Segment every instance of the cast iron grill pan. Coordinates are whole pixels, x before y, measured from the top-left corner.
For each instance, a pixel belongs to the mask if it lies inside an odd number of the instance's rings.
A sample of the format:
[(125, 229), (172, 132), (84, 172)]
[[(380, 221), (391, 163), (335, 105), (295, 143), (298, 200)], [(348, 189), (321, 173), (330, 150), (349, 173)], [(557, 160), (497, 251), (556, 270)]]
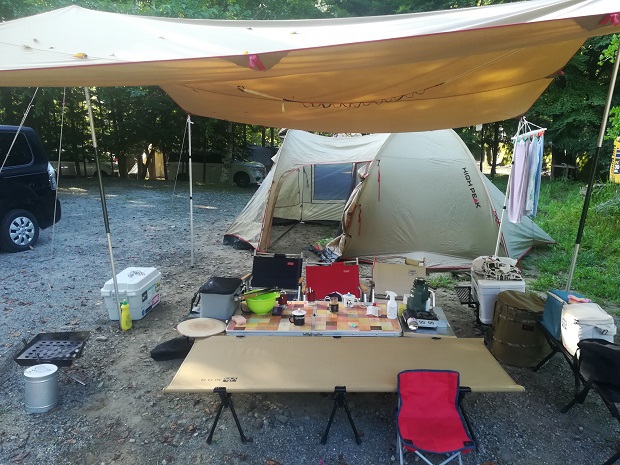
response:
[(41, 333), (32, 339), (13, 359), (21, 366), (31, 366), (43, 363), (49, 363), (61, 367), (71, 366), (74, 359), (81, 355), (84, 345), (90, 334), (86, 331), (84, 332), (73, 332)]

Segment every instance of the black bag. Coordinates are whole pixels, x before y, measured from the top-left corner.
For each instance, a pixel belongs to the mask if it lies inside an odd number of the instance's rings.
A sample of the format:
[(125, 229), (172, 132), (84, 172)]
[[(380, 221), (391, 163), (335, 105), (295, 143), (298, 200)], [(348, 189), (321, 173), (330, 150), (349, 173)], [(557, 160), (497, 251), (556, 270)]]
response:
[(579, 354), (579, 368), (586, 380), (591, 380), (597, 383), (611, 386), (620, 387), (620, 346), (603, 339), (584, 339), (578, 342)]
[(161, 343), (151, 350), (150, 354), (153, 359), (157, 361), (162, 361), (180, 359), (184, 359), (189, 352), (193, 344), (194, 339), (184, 336), (177, 337), (165, 342)]

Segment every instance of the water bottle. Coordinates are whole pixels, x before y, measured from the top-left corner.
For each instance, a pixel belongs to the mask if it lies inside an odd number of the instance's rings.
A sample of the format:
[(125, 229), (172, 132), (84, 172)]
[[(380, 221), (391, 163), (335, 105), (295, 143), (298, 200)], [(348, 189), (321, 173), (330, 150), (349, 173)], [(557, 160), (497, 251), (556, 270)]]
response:
[(121, 302), (121, 317), (120, 321), (121, 329), (124, 331), (131, 329), (132, 325), (132, 320), (129, 305), (126, 299)]

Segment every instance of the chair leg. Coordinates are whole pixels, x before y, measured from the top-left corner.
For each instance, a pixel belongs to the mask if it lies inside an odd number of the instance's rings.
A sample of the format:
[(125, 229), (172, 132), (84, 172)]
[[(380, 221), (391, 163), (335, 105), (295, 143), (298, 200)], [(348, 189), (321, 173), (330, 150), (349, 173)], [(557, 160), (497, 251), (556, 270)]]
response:
[(565, 406), (561, 409), (561, 413), (565, 413), (573, 407), (576, 403), (583, 404), (592, 386), (591, 383), (586, 383), (585, 387), (580, 391), (575, 392), (573, 399)]
[(396, 434), (397, 438), (397, 442), (396, 442), (399, 453), (400, 465), (404, 465), (404, 458), (403, 445), (401, 441), (400, 434), (399, 436), (398, 430)]
[(613, 464), (620, 459), (620, 450), (618, 450), (615, 454), (606, 461), (603, 465), (611, 465)]

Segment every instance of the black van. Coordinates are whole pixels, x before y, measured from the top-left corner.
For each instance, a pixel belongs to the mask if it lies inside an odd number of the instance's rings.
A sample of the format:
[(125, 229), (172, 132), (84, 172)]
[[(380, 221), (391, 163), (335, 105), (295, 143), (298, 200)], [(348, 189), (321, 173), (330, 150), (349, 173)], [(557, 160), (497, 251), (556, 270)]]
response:
[(37, 242), (40, 229), (48, 228), (61, 219), (60, 203), (56, 200), (56, 174), (49, 162), (46, 152), (38, 135), (32, 128), (0, 125), (0, 248), (9, 252), (17, 252), (27, 250)]

